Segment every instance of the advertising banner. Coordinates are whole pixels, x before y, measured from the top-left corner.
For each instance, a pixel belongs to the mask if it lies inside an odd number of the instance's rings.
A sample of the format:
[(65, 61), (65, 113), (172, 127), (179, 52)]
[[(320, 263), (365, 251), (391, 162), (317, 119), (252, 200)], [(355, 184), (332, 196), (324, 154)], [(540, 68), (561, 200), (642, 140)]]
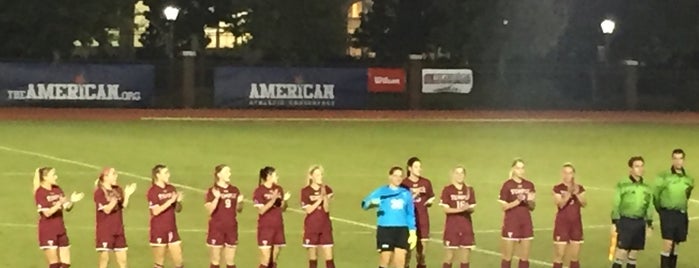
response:
[(37, 63), (0, 63), (0, 106), (49, 106), (72, 107), (145, 107), (150, 105), (154, 90), (154, 67), (150, 65), (116, 64), (107, 65), (99, 64), (59, 64)]
[(406, 87), (406, 75), (404, 69), (394, 68), (369, 68), (368, 71), (368, 85), (367, 85), (369, 92), (376, 93), (400, 93), (405, 91)]
[(221, 67), (215, 69), (214, 80), (214, 102), (217, 107), (246, 108), (277, 107), (295, 108), (354, 109), (361, 109), (366, 107), (368, 93), (366, 69), (361, 68), (351, 69), (327, 68), (284, 68), (244, 67)]
[(468, 69), (422, 69), (422, 93), (446, 93), (469, 94), (473, 86), (473, 75), (472, 70)]

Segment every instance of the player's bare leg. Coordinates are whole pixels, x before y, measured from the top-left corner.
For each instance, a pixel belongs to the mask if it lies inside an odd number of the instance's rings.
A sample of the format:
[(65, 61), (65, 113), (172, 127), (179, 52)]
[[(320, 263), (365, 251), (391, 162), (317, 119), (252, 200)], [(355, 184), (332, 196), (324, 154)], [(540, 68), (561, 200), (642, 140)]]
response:
[(175, 267), (178, 268), (183, 266), (183, 256), (182, 252), (181, 243), (177, 243), (173, 244), (169, 244), (168, 246), (168, 250), (170, 254), (172, 260)]
[(459, 260), (460, 264), (460, 268), (470, 268), (470, 258), (471, 248), (460, 248), (458, 252), (459, 253), (458, 256), (460, 256)]
[(676, 267), (676, 261), (677, 255), (676, 253), (678, 244), (674, 243), (674, 241), (670, 240), (665, 240), (664, 238), (663, 243), (661, 257), (661, 268), (672, 268)]
[(230, 267), (235, 266), (235, 262), (236, 248), (235, 246), (225, 246), (223, 250), (223, 254), (226, 264), (226, 265)]
[(43, 251), (47, 261), (49, 263), (49, 267), (53, 268), (54, 267), (60, 263), (58, 252), (58, 250), (56, 249), (44, 249)]
[(313, 246), (314, 247), (309, 247), (307, 248), (309, 264), (309, 268), (316, 268), (317, 266), (318, 261), (317, 252), (317, 247)]
[(58, 250), (59, 259), (62, 266), (60, 267), (70, 267), (71, 262), (70, 253), (70, 247), (59, 247)]
[(391, 251), (381, 251), (379, 257), (379, 267), (386, 268), (388, 268), (390, 263), (393, 256), (393, 252)]
[(282, 247), (278, 245), (275, 245), (274, 247), (273, 245), (272, 256), (271, 262), (272, 260), (271, 266), (275, 268), (276, 268), (276, 266), (280, 252), (282, 248)]
[(397, 268), (405, 267), (406, 263), (405, 262), (406, 258), (407, 250), (399, 248), (395, 248), (394, 251), (393, 262), (394, 260), (394, 267)]
[(638, 252), (637, 250), (630, 250), (628, 253), (627, 264), (627, 268), (634, 268), (636, 267), (636, 263)]
[(120, 268), (127, 268), (127, 251), (124, 249), (119, 249), (114, 251), (115, 258), (117, 263)]
[(615, 259), (612, 268), (620, 268), (628, 261), (629, 255), (629, 251), (622, 249), (617, 248), (615, 252)]
[(511, 240), (510, 240), (502, 239), (501, 248), (501, 268), (510, 268), (511, 266), (511, 261), (514, 251), (515, 242), (517, 241)]
[(331, 246), (323, 246), (322, 249), (326, 264), (326, 268), (334, 268), (334, 260), (333, 247)]
[(520, 240), (518, 249), (519, 253), (518, 257), (519, 259), (519, 263), (518, 267), (521, 268), (529, 268), (529, 260), (531, 244), (531, 240), (530, 239)]
[(574, 242), (569, 243), (567, 248), (568, 250), (570, 264), (569, 267), (572, 268), (579, 268), (579, 256), (581, 248), (582, 243), (574, 241)]
[(164, 266), (165, 252), (165, 246), (152, 246), (152, 250), (154, 266), (160, 268)]
[(108, 267), (109, 259), (109, 251), (103, 250), (105, 251), (99, 251), (98, 254), (98, 267), (101, 268), (106, 268)]
[(272, 251), (272, 247), (270, 246), (266, 246), (268, 247), (260, 247), (260, 267), (268, 267), (270, 263), (272, 256), (271, 258)]
[[(416, 256), (417, 268), (424, 268), (426, 264), (426, 253), (427, 247), (429, 240), (427, 239), (423, 239), (417, 244), (416, 249)], [(410, 264), (405, 264), (408, 265)]]
[(452, 267), (452, 263), (454, 262), (455, 250), (456, 249), (446, 248), (443, 260), (443, 268), (447, 268)]
[(210, 265), (213, 266), (218, 267), (220, 266), (220, 262), (221, 256), (222, 246), (209, 246)]
[(566, 242), (554, 242), (554, 247), (553, 268), (562, 268), (563, 266), (563, 262), (568, 245)]

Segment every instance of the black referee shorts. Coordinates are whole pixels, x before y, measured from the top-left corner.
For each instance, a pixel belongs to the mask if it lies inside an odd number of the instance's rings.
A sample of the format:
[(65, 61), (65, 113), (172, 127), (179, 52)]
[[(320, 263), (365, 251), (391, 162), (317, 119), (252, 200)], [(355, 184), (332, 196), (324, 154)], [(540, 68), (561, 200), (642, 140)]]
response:
[(621, 217), (616, 223), (617, 233), (617, 248), (625, 250), (643, 250), (645, 245), (646, 237), (646, 221), (641, 218), (636, 219), (636, 218)]
[(689, 219), (687, 213), (678, 210), (674, 210), (661, 208), (659, 211), (661, 232), (663, 240), (670, 240), (676, 242), (676, 243), (685, 242), (687, 237), (688, 231), (688, 227)]
[(377, 251), (381, 252), (388, 251), (392, 251), (397, 248), (408, 250), (409, 248), (408, 238), (409, 236), (409, 231), (407, 227), (386, 227), (378, 226), (376, 235), (377, 247)]

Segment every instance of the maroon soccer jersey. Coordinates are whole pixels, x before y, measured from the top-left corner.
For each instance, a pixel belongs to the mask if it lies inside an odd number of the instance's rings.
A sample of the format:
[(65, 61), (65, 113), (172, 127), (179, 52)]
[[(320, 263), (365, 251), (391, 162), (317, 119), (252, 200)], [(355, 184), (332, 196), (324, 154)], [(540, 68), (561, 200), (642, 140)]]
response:
[[(450, 208), (462, 208), (465, 206), (475, 207), (476, 203), (475, 193), (473, 188), (464, 184), (460, 190), (454, 185), (452, 184), (447, 186), (442, 190), (441, 197), (441, 201), (440, 205)], [(473, 232), (471, 214), (467, 212), (460, 213), (447, 214), (445, 224), (445, 232), (452, 230), (466, 232)]]
[[(514, 201), (521, 197), (526, 200), (527, 193), (535, 193), (535, 186), (530, 180), (522, 179), (519, 183), (512, 179), (509, 179), (503, 183), (499, 196), (499, 201), (509, 203)], [(515, 207), (505, 211), (504, 222), (506, 223), (522, 223), (531, 225), (532, 220), (530, 211), (525, 201)]]
[(412, 181), (408, 178), (405, 178), (402, 182), (402, 186), (409, 188), (414, 198), (414, 206), (415, 206), (417, 225), (425, 225), (429, 224), (429, 219), (428, 210), (426, 204), (427, 200), (435, 196), (431, 183), (428, 179), (423, 177), (419, 177), (418, 181)]
[(176, 188), (168, 183), (162, 188), (154, 183), (147, 192), (147, 197), (149, 204), (149, 209), (151, 213), (150, 222), (150, 226), (151, 232), (158, 232), (163, 231), (167, 232), (176, 230), (176, 220), (175, 211), (176, 203), (173, 204), (158, 215), (153, 215), (152, 208), (165, 203), (177, 193)]
[[(96, 232), (98, 236), (105, 235), (117, 235), (124, 234), (123, 215), (123, 200), (124, 194), (122, 189), (118, 185), (113, 185), (111, 189), (106, 189), (102, 187), (98, 187), (94, 192), (94, 200), (96, 208)], [(118, 200), (116, 205), (109, 214), (105, 213), (103, 209), (109, 204), (112, 197)]]
[[(559, 207), (556, 216), (557, 221), (559, 219), (572, 222), (577, 222), (581, 220), (581, 205), (576, 195), (571, 198), (563, 207)], [(563, 183), (553, 186), (553, 192), (557, 194), (561, 194), (567, 191), (567, 195), (571, 193), (572, 189), (568, 189), (568, 187)], [(578, 184), (579, 188), (579, 193), (585, 192), (583, 185)]]
[(66, 231), (63, 219), (63, 213), (62, 209), (57, 211), (49, 217), (44, 216), (43, 211), (47, 211), (57, 203), (59, 199), (63, 198), (64, 194), (61, 188), (56, 185), (52, 185), (50, 191), (40, 186), (35, 192), (35, 200), (39, 214), (39, 221), (38, 225), (39, 233), (50, 234), (61, 234), (66, 232)]
[(253, 202), (255, 207), (259, 207), (263, 206), (270, 201), (275, 190), (279, 192), (280, 196), (273, 206), (263, 214), (258, 215), (258, 228), (274, 228), (283, 227), (283, 221), (281, 205), (284, 192), (282, 187), (276, 184), (274, 184), (270, 189), (263, 185), (258, 186), (254, 192), (253, 197)]
[[(326, 212), (323, 206), (323, 202), (321, 202), (319, 206), (312, 212), (306, 214), (304, 225), (305, 232), (320, 232), (332, 230), (329, 212)], [(315, 189), (310, 185), (303, 188), (300, 195), (302, 209), (314, 204), (318, 200), (322, 198), (320, 188)], [(329, 186), (324, 186), (327, 195), (332, 196), (333, 192)]]
[(238, 204), (237, 199), (240, 194), (239, 190), (236, 186), (230, 185), (224, 188), (217, 185), (215, 185), (208, 189), (205, 199), (205, 202), (211, 202), (215, 199), (212, 191), (215, 187), (220, 193), (220, 197), (217, 205), (210, 217), (209, 224), (210, 227), (226, 227), (237, 226), (237, 206)]

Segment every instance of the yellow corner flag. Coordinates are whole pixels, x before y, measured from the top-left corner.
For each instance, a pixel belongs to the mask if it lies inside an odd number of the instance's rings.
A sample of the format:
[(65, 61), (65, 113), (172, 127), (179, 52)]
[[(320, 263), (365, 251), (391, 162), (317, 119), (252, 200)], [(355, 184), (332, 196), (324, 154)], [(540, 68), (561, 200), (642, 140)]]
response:
[(609, 253), (608, 257), (609, 261), (613, 261), (614, 259), (616, 246), (617, 240), (617, 232), (612, 232), (610, 239)]

